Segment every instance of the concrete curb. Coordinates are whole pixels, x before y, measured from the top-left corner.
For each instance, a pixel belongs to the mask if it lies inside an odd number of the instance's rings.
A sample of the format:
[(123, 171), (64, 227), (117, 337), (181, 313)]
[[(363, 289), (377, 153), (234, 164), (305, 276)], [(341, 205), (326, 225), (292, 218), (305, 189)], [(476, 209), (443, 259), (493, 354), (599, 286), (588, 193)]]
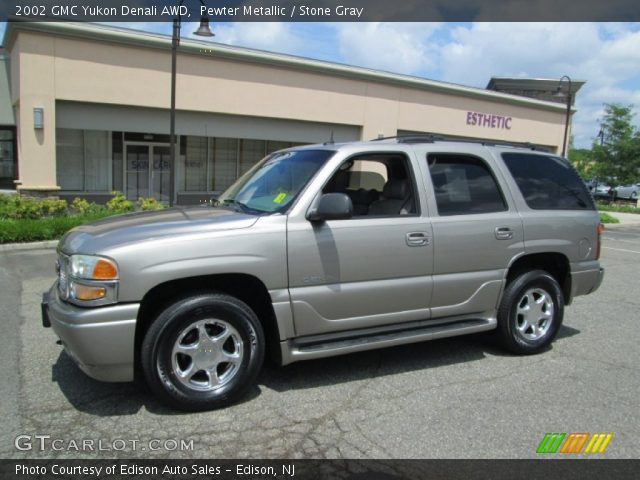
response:
[(51, 240), (49, 241), (45, 241), (25, 243), (20, 243), (0, 244), (0, 252), (15, 251), (25, 250), (48, 249), (55, 248), (60, 240)]

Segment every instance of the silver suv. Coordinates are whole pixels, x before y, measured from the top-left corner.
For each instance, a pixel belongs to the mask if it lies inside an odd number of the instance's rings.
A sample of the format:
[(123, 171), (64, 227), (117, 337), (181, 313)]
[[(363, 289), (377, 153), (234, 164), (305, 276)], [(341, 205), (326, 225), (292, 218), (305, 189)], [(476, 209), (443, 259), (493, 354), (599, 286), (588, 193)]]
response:
[(604, 275), (599, 263), (601, 225), (591, 197), (580, 179), (565, 159), (529, 148), (504, 145), (439, 141), (425, 137), (407, 137), (360, 143), (312, 145), (280, 151), (266, 157), (221, 195), (213, 206), (181, 208), (119, 216), (79, 227), (67, 233), (58, 245), (58, 279), (43, 299), (43, 325), (52, 326), (68, 353), (85, 373), (102, 381), (130, 381), (141, 375), (160, 398), (178, 409), (201, 410), (224, 406), (239, 399), (254, 383), (267, 353), (281, 364), (433, 339), (493, 330), (507, 350), (517, 354), (532, 354), (547, 348), (561, 326), (564, 309), (574, 297), (596, 291)]

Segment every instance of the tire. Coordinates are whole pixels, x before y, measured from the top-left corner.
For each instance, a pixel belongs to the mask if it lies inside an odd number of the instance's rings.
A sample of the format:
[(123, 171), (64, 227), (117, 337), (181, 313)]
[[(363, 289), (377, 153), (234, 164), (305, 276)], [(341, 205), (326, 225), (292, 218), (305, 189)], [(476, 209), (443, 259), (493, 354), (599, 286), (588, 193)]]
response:
[(631, 200), (637, 200), (637, 192), (632, 192), (632, 193), (630, 197)]
[(199, 411), (225, 407), (240, 399), (253, 386), (264, 361), (265, 349), (265, 338), (261, 324), (254, 312), (243, 302), (234, 297), (219, 293), (201, 293), (182, 297), (161, 312), (148, 329), (143, 340), (141, 350), (141, 363), (145, 379), (151, 390), (164, 402), (174, 408), (189, 411)]
[[(514, 278), (506, 287), (498, 311), (498, 334), (503, 346), (512, 353), (523, 355), (538, 353), (548, 347), (556, 336), (562, 323), (564, 311), (564, 297), (558, 282), (548, 272), (541, 270), (533, 270), (522, 273)], [(530, 307), (535, 304), (534, 310)]]

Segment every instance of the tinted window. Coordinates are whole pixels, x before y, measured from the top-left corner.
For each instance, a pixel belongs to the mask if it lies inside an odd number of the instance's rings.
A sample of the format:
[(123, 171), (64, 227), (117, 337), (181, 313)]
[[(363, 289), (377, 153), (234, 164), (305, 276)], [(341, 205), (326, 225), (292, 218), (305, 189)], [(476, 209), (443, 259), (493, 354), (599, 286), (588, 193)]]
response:
[(494, 177), (482, 160), (473, 157), (436, 154), (430, 154), (428, 158), (431, 177), (434, 188), (438, 211), (441, 216), (448, 215), (476, 214), (506, 211), (506, 204)]
[(569, 210), (582, 209), (595, 209), (592, 200), (583, 183), (575, 171), (567, 161), (559, 157), (520, 153), (503, 153), (502, 156), (506, 165), (514, 178), (528, 206), (533, 209), (565, 209)]

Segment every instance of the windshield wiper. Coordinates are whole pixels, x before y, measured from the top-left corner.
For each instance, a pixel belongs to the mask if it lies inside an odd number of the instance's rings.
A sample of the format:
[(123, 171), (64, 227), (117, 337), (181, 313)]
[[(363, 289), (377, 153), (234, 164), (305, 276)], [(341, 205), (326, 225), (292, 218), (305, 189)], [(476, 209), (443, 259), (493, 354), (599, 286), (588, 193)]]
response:
[(231, 198), (227, 198), (222, 202), (217, 202), (223, 206), (231, 206), (236, 207), (235, 210), (245, 213), (249, 210), (249, 207), (243, 203)]
[(218, 201), (217, 205), (228, 206), (235, 207), (235, 210), (242, 213), (255, 214), (260, 214), (265, 212), (252, 208), (245, 204), (234, 199), (228, 198), (221, 202)]

